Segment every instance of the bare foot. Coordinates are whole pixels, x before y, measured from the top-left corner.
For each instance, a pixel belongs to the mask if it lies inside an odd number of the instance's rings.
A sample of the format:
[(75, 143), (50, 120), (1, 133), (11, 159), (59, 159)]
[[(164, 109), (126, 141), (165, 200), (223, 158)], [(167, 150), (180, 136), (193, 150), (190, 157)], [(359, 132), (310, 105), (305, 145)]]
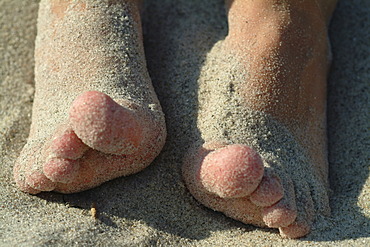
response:
[(218, 42), (209, 54), (201, 76), (199, 88), (199, 105), (198, 126), (205, 144), (196, 146), (185, 158), (183, 169), (184, 179), (188, 188), (195, 198), (206, 206), (243, 222), (263, 227), (278, 228), (282, 237), (293, 238), (302, 237), (308, 233), (316, 216), (330, 214), (328, 195), (328, 171), (326, 137), (326, 79), (330, 60), (327, 33), (327, 22), (335, 2), (322, 6), (311, 0), (301, 1), (255, 1), (235, 0), (227, 2), (229, 26), (229, 33), (225, 40)]
[(14, 177), (19, 188), (23, 191), (34, 194), (44, 191), (56, 191), (64, 193), (70, 193), (89, 189), (109, 180), (138, 172), (148, 166), (159, 153), (164, 144), (166, 134), (164, 116), (153, 88), (146, 67), (142, 39), (138, 1), (51, 1), (43, 0), (40, 4), (35, 55), (36, 64), (35, 69), (36, 91), (33, 108), (31, 128), (29, 138), (14, 167)]

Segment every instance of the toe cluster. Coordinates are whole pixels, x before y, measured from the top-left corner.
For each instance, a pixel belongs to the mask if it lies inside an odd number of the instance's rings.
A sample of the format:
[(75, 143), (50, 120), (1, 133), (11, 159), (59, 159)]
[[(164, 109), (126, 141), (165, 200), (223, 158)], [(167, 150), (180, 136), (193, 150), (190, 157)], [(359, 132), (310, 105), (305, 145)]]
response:
[[(300, 221), (297, 215), (294, 187), (290, 180), (282, 182), (280, 177), (270, 170), (265, 170), (262, 159), (257, 152), (248, 146), (237, 144), (232, 145), (225, 145), (215, 150), (211, 150), (195, 153), (195, 157), (189, 158), (184, 162), (184, 178), (191, 192), (199, 201), (215, 210), (220, 211), (233, 218), (248, 223), (275, 228), (279, 228), (280, 232), (283, 237), (294, 238), (301, 237), (309, 232), (309, 225), (304, 219)], [(200, 153), (204, 153), (202, 157), (196, 157)], [(204, 145), (200, 150), (204, 150), (207, 145)]]
[[(93, 186), (118, 176), (113, 170), (118, 170), (123, 164), (131, 162), (126, 159), (126, 154), (134, 157), (140, 148), (145, 135), (142, 120), (135, 111), (117, 103), (106, 94), (95, 91), (90, 91), (82, 94), (72, 103), (67, 124), (61, 124), (49, 141), (36, 144), (29, 144), (23, 149), (14, 169), (14, 175), (16, 183), (21, 190), (32, 194), (36, 194), (42, 191), (50, 191), (60, 187), (66, 187), (68, 191), (74, 191), (74, 188), (68, 189), (66, 185), (70, 183), (72, 187), (79, 186), (86, 189), (90, 186), (83, 183), (89, 183)], [(86, 157), (87, 152), (93, 149), (102, 155), (95, 157)], [(136, 164), (137, 167), (126, 168), (128, 174), (142, 168)], [(94, 177), (94, 173), (100, 173), (100, 178)]]

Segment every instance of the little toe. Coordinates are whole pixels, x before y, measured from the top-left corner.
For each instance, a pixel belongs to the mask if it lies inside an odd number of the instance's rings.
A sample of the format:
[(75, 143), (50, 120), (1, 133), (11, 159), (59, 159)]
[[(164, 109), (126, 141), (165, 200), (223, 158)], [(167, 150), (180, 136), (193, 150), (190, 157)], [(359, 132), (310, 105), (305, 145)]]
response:
[(21, 191), (31, 194), (37, 194), (41, 192), (42, 191), (33, 188), (26, 182), (25, 171), (21, 168), (23, 167), (19, 161), (18, 160), (15, 164), (13, 171), (14, 177), (16, 184)]
[(200, 181), (208, 191), (217, 195), (222, 198), (235, 198), (244, 197), (251, 194), (257, 187), (261, 181), (264, 171), (263, 162), (257, 152), (245, 145), (233, 144), (235, 145), (227, 145), (227, 146), (210, 153), (204, 159), (200, 169)]
[(82, 94), (75, 99), (70, 110), (69, 117), (70, 122), (73, 129), (79, 138), (86, 144), (92, 148), (108, 154), (130, 154), (136, 152), (144, 138), (142, 120), (135, 111), (117, 104), (114, 100), (105, 94), (97, 91), (90, 91)]
[(37, 169), (38, 162), (37, 158), (40, 157), (41, 149), (42, 151), (41, 145), (38, 141), (34, 141), (26, 144), (17, 160), (13, 169), (15, 182), (19, 189), (27, 193), (36, 194), (42, 191), (52, 189), (53, 185), (48, 182), (50, 181), (45, 180), (43, 176), (37, 173), (40, 169)]
[(284, 192), (280, 179), (277, 175), (273, 174), (267, 174), (267, 172), (265, 169), (265, 173), (262, 179), (262, 180), (256, 190), (251, 194), (249, 199), (256, 205), (262, 207), (267, 207), (272, 205), (276, 203), (283, 198), (284, 194)]
[(293, 223), (297, 216), (297, 208), (295, 200), (295, 193), (292, 181), (287, 178), (283, 186), (285, 190), (284, 191), (284, 195), (282, 199), (274, 205), (267, 207), (262, 210), (263, 220), (268, 227), (275, 228), (284, 227), (289, 225)]
[(36, 170), (37, 171), (32, 171), (26, 174), (26, 178), (25, 182), (34, 189), (41, 191), (50, 191), (54, 190), (55, 186), (55, 183), (50, 180), (41, 172)]
[(20, 156), (19, 161), (22, 167), (24, 179), (24, 182), (34, 189), (40, 191), (52, 191), (55, 187), (55, 183), (50, 180), (43, 174), (42, 170), (42, 162), (39, 160), (43, 157), (42, 153), (43, 151), (41, 143), (38, 143), (24, 148)]

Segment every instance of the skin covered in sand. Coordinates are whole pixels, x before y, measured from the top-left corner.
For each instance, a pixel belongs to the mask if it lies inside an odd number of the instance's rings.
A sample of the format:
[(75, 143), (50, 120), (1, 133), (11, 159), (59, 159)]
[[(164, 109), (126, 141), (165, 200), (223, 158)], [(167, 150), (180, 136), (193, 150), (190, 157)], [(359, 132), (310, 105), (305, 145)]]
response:
[[(45, 148), (38, 146), (39, 139), (31, 136), (30, 144), (31, 148), (25, 150), (23, 156), (42, 157), (38, 161), (26, 162), (26, 164), (38, 164), (43, 163), (41, 173), (40, 166), (27, 167), (19, 163), (16, 167), (16, 176), (19, 186), (32, 193), (36, 193), (40, 190), (54, 190), (68, 192), (73, 191), (76, 187), (82, 190), (90, 187), (91, 180), (100, 175), (100, 179), (107, 179), (106, 174), (114, 174), (118, 165), (112, 165), (113, 169), (99, 170), (91, 163), (86, 166), (81, 166), (80, 161), (84, 164), (85, 160), (90, 160), (106, 162), (105, 158), (110, 157), (109, 162), (115, 163), (112, 155), (119, 155), (117, 163), (128, 162), (127, 156), (138, 151), (145, 127), (140, 126), (138, 119), (146, 119), (135, 104), (132, 104), (132, 95), (128, 97), (130, 101), (115, 102), (105, 94), (99, 92), (107, 89), (100, 89), (98, 85), (98, 89), (92, 88), (80, 95), (72, 105), (72, 109), (69, 115), (69, 122), (58, 127), (50, 139), (51, 143), (42, 144)], [(217, 193), (219, 197), (209, 198), (203, 195), (206, 204), (214, 200), (218, 205), (209, 205), (213, 208), (220, 206), (220, 210), (230, 209), (229, 205), (233, 205), (227, 214), (244, 222), (259, 225), (279, 228), (283, 236), (292, 237), (299, 237), (307, 233), (314, 213), (311, 212), (313, 207), (309, 202), (302, 204), (302, 198), (297, 197), (297, 203), (293, 200), (296, 188), (303, 189), (295, 186), (293, 182), (287, 183), (291, 185), (283, 184), (290, 179), (282, 174), (275, 174), (269, 170), (264, 171), (263, 165), (268, 165), (262, 151), (252, 145), (238, 144), (228, 145), (220, 141), (203, 147), (212, 153), (206, 154), (203, 164), (206, 164), (203, 174), (200, 179), (206, 187), (205, 192)], [(298, 116), (291, 109), (287, 111), (283, 107), (279, 113), (279, 107), (275, 108), (280, 97), (273, 93), (281, 90), (270, 90), (269, 86), (265, 87), (263, 83), (265, 77), (272, 75), (267, 73), (251, 73), (252, 80), (257, 88), (262, 85), (261, 91), (267, 88), (267, 93), (261, 95), (267, 95), (267, 100), (255, 100), (255, 95), (249, 95), (249, 92), (259, 90), (244, 90), (236, 85), (237, 91), (243, 95), (241, 104), (244, 108), (252, 109), (251, 116), (256, 111), (270, 114), (261, 116), (269, 120), (270, 116), (278, 120), (277, 129), (279, 129), (279, 122), (287, 125), (287, 129), (282, 128), (281, 132), (290, 132), (293, 136), (292, 141), (301, 144), (307, 153), (312, 153), (308, 146), (301, 137), (299, 133), (311, 134), (312, 126), (303, 126), (308, 128), (302, 131), (301, 121), (297, 120), (291, 126), (287, 120)], [(128, 119), (128, 126), (134, 129), (135, 135), (126, 135), (121, 132), (113, 135), (105, 125), (116, 125), (114, 119), (117, 114), (117, 119)], [(326, 166), (314, 161), (313, 164), (320, 164), (308, 173), (317, 173), (317, 177), (323, 181), (316, 180), (325, 187), (326, 179)], [(246, 40), (251, 39), (240, 34), (236, 35), (238, 42), (230, 37), (228, 46), (226, 50), (236, 51), (244, 46), (239, 37)], [(313, 133), (313, 139), (318, 138), (311, 143), (321, 143), (317, 146), (320, 154), (323, 143), (321, 134)], [(222, 168), (212, 166), (217, 160), (224, 160), (228, 167), (223, 174)], [(92, 149), (105, 153), (100, 160), (88, 155)], [(67, 6), (63, 12), (58, 9), (53, 13), (60, 18), (65, 18), (65, 10), (73, 9)], [(251, 67), (247, 67), (252, 71), (258, 71), (258, 66), (254, 68), (253, 65), (264, 64), (252, 60)], [(323, 155), (319, 154), (317, 156), (311, 155), (310, 160), (324, 160)], [(218, 179), (209, 179), (209, 175), (215, 175), (215, 170), (222, 183), (217, 184)], [(81, 12), (86, 11), (86, 5), (82, 4), (74, 9)], [(112, 144), (117, 138), (125, 140), (124, 144)], [(319, 97), (318, 104), (312, 107), (322, 108), (322, 98)], [(278, 75), (280, 64), (272, 64), (277, 66), (277, 72), (272, 69), (274, 75)], [(193, 194), (200, 190), (200, 185), (195, 184)], [(233, 198), (244, 198), (248, 195), (248, 199), (241, 202)], [(192, 173), (186, 174), (190, 169), (184, 169), (185, 177), (190, 177)], [(283, 19), (282, 23), (278, 23), (278, 27), (282, 27), (287, 24)], [(99, 124), (95, 126), (95, 120), (106, 119)], [(243, 175), (247, 171), (254, 175), (247, 176), (247, 180)], [(239, 217), (244, 208), (248, 211), (242, 214), (247, 218)], [(226, 197), (225, 204), (221, 203), (220, 197)], [(60, 68), (57, 64), (52, 70), (57, 72)], [(212, 191), (214, 185), (222, 190)], [(76, 129), (82, 125), (87, 126), (81, 128), (81, 132)], [(45, 120), (45, 116), (39, 118), (39, 122)], [(244, 164), (248, 167), (238, 166), (234, 164)], [(269, 60), (266, 67), (272, 68)], [(287, 104), (279, 104), (285, 106), (291, 104), (289, 99)], [(96, 186), (99, 182), (94, 181), (92, 186)], [(94, 123), (84, 124), (92, 119)], [(87, 114), (83, 114), (86, 104)], [(288, 90), (290, 96), (296, 95)], [(91, 110), (96, 108), (103, 109), (98, 111)], [(318, 90), (322, 96), (322, 91), (319, 86)], [(253, 119), (258, 119), (258, 115), (254, 115)], [(278, 58), (285, 51), (276, 55)], [(33, 155), (40, 150), (40, 155)], [(189, 166), (196, 162), (189, 161)], [(273, 41), (266, 46), (274, 45)], [(209, 142), (216, 138), (208, 138)], [(75, 182), (77, 177), (83, 178)], [(257, 75), (263, 75), (260, 80)], [(91, 128), (91, 131), (86, 131), (86, 128)], [(266, 192), (272, 192), (266, 197)], [(251, 203), (246, 208), (247, 201)], [(240, 5), (237, 9), (244, 9)], [(127, 94), (135, 94), (137, 92), (131, 92)], [(239, 27), (234, 30), (243, 30)], [(305, 165), (311, 161), (303, 162)], [(260, 36), (257, 40), (263, 40)], [(241, 62), (245, 59), (241, 56)], [(262, 56), (256, 55), (257, 59)], [(314, 117), (319, 114), (315, 112)], [(123, 109), (117, 106), (124, 106)], [(204, 132), (205, 136), (210, 135)], [(291, 149), (298, 149), (296, 146)], [(236, 43), (238, 47), (233, 47)], [(277, 81), (283, 79), (279, 77)], [(36, 106), (34, 111), (38, 111)], [(318, 122), (323, 122), (320, 118)], [(267, 125), (267, 130), (271, 127)], [(238, 171), (233, 174), (233, 170)], [(228, 188), (224, 192), (223, 188)], [(306, 215), (302, 215), (303, 210)], [(270, 101), (274, 104), (269, 105)], [(303, 113), (298, 110), (299, 114)], [(236, 53), (244, 53), (245, 51)], [(305, 106), (304, 102), (301, 106)]]
[[(328, 197), (328, 172), (326, 130), (326, 80), (330, 61), (327, 31), (327, 26), (336, 1), (253, 1), (234, 0), (226, 2), (229, 25), (229, 33), (225, 40), (217, 43), (208, 55), (199, 85), (199, 105), (198, 126), (204, 141), (203, 145), (195, 147), (185, 156), (183, 170), (184, 179), (192, 195), (204, 205), (242, 222), (259, 226), (279, 229), (281, 236), (289, 238), (298, 238), (308, 234), (315, 217), (321, 214), (328, 215), (330, 211)], [(208, 67), (216, 64), (220, 69), (216, 71)]]
[(35, 72), (36, 90), (32, 116), (32, 123), (29, 138), (18, 159), (14, 168), (15, 181), (21, 190), (32, 194), (52, 190), (64, 193), (70, 193), (85, 190), (117, 177), (133, 174), (140, 171), (150, 164), (159, 153), (164, 143), (166, 135), (164, 116), (147, 72), (142, 40), (138, 1), (41, 1), (39, 10), (38, 25), (35, 53)]

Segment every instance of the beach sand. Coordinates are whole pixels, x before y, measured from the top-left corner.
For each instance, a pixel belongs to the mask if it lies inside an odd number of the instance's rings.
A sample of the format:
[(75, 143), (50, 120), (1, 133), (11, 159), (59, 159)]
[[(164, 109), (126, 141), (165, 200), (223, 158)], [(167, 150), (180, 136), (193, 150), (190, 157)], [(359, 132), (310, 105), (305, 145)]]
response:
[(138, 174), (108, 182), (97, 188), (79, 193), (66, 195), (50, 192), (33, 196), (18, 191), (13, 181), (12, 170), (15, 161), (27, 139), (30, 124), (34, 87), (34, 60), (33, 56), (38, 4), (35, 0), (20, 1), (0, 0), (0, 214), (0, 246), (214, 246), (370, 246), (370, 184), (369, 171), (370, 137), (370, 55), (370, 2), (366, 0), (341, 0), (333, 18), (330, 30), (333, 53), (333, 63), (328, 84), (328, 116), (329, 150), (332, 217), (318, 219), (310, 235), (300, 240), (281, 239), (276, 230), (261, 229), (232, 220), (199, 204), (188, 192), (181, 177), (182, 156), (200, 135), (196, 126), (198, 107), (198, 82), (207, 54), (218, 41), (224, 38), (227, 32), (226, 19), (222, 0), (198, 1), (194, 0), (162, 1), (146, 0), (143, 17), (145, 48), (149, 72), (166, 116), (168, 135), (166, 144), (162, 152), (150, 166)]

